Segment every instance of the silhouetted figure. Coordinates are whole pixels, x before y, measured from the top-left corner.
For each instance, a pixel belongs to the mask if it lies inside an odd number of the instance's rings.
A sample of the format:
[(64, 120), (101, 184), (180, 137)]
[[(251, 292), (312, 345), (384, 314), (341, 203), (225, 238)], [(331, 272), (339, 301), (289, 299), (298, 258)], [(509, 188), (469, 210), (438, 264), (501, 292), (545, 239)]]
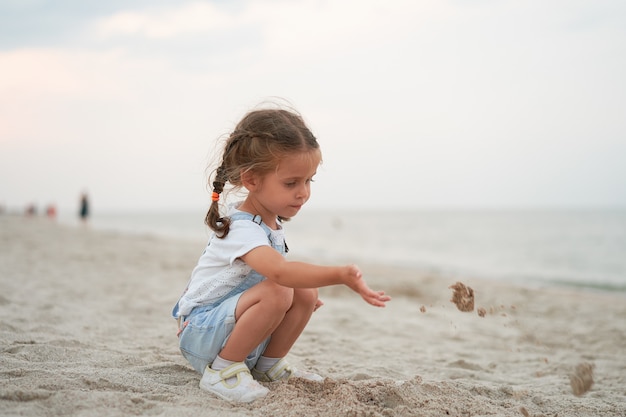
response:
[(87, 222), (89, 215), (89, 203), (88, 198), (86, 193), (81, 194), (79, 216), (82, 222)]

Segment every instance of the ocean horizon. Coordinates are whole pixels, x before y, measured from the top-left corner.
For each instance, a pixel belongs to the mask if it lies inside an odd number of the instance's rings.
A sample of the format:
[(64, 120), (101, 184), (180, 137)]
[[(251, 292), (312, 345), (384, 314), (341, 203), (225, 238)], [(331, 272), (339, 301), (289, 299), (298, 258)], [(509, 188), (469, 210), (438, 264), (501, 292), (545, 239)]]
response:
[[(299, 215), (284, 225), (291, 256), (321, 263), (348, 262), (399, 266), (458, 279), (473, 277), (533, 286), (558, 286), (626, 293), (626, 209), (563, 210), (336, 210), (304, 209)], [(150, 212), (114, 211), (94, 213), (89, 220), (89, 227), (100, 230), (198, 241), (200, 254), (210, 232), (204, 224), (204, 210)], [(58, 217), (60, 223), (79, 226), (78, 218), (67, 213)]]

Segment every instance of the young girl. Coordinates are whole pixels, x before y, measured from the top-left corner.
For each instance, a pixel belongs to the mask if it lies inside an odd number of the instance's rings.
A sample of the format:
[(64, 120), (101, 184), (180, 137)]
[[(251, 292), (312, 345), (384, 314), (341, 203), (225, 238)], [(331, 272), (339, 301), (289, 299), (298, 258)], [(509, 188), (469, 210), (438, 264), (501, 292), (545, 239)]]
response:
[[(212, 202), (204, 222), (214, 231), (193, 272), (187, 288), (172, 312), (178, 320), (181, 353), (202, 376), (199, 387), (227, 400), (237, 402), (249, 402), (264, 396), (270, 391), (256, 381), (270, 382), (295, 377), (321, 381), (322, 376), (290, 367), (285, 358), (307, 324), (313, 312), (323, 304), (318, 298), (318, 287), (343, 284), (356, 291), (366, 302), (382, 308), (390, 298), (381, 291), (373, 291), (367, 286), (357, 265), (323, 266), (287, 261), (284, 256), (288, 250), (281, 223), (296, 215), (309, 198), (312, 179), (321, 160), (321, 153), (316, 139), (298, 115), (284, 109), (254, 110), (244, 117), (226, 141), (221, 162), (214, 174)], [(226, 216), (220, 216), (219, 199), (227, 181), (235, 188), (248, 190), (244, 201), (232, 207)]]

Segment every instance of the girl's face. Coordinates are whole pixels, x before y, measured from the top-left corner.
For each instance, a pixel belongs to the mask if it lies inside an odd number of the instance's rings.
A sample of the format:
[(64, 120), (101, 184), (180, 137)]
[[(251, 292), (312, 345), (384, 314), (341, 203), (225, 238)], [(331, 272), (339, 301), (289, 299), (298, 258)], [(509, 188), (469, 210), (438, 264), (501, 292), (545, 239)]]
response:
[[(256, 211), (270, 227), (274, 226), (276, 217), (289, 218), (295, 216), (310, 197), (310, 189), (311, 183), (322, 157), (318, 150), (289, 155), (281, 159), (276, 170), (261, 176), (253, 176), (247, 187), (249, 191), (248, 197), (241, 209)], [(248, 203), (252, 204), (251, 208)]]

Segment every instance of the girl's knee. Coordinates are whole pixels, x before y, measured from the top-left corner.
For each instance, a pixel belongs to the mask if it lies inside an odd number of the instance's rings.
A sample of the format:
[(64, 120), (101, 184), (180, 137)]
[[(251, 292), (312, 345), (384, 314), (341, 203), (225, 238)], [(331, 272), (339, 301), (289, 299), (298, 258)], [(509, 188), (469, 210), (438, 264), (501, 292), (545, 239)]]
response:
[(290, 309), (294, 301), (294, 289), (278, 285), (274, 285), (268, 292), (267, 296), (267, 300), (278, 310), (285, 312)]
[(315, 288), (300, 288), (298, 289), (294, 289), (294, 299), (293, 303), (295, 304), (297, 303), (309, 306), (313, 306), (317, 303), (318, 297), (318, 290)]

